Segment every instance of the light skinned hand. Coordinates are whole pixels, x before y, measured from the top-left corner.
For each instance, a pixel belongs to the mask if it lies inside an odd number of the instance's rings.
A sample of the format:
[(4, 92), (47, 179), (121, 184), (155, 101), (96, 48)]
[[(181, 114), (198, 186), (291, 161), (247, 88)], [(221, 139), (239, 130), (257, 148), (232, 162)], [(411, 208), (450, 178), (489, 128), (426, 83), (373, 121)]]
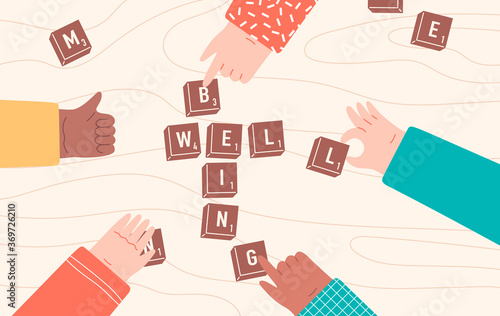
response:
[(215, 77), (219, 71), (223, 77), (229, 77), (234, 81), (240, 81), (246, 84), (254, 75), (272, 51), (251, 37), (232, 23), (228, 23), (224, 29), (212, 40), (204, 52), (201, 57), (201, 62), (216, 54), (207, 72), (203, 82), (204, 87), (208, 86)]
[(114, 152), (115, 135), (115, 129), (113, 125), (115, 121), (112, 115), (97, 112), (97, 108), (103, 95), (99, 91), (88, 101), (77, 109), (69, 110), (59, 110), (60, 140), (60, 158), (75, 157), (96, 157), (108, 155)]
[(141, 255), (141, 253), (151, 238), (155, 230), (155, 227), (149, 227), (149, 220), (145, 220), (140, 223), (141, 219), (140, 215), (135, 216), (131, 221), (131, 215), (127, 214), (111, 227), (111, 229), (102, 237), (90, 251), (96, 257), (113, 271), (113, 272), (126, 281), (134, 274), (144, 267), (154, 254), (156, 250), (151, 250)]
[(345, 132), (341, 138), (341, 142), (345, 143), (352, 139), (358, 139), (364, 144), (364, 150), (361, 156), (357, 157), (347, 157), (348, 163), (357, 168), (372, 169), (384, 175), (396, 151), (404, 136), (405, 132), (394, 125), (390, 122), (368, 101), (365, 108), (361, 103), (357, 103), (356, 107), (357, 111), (351, 107), (347, 107), (347, 113), (351, 121), (355, 127)]
[(274, 283), (273, 285), (265, 281), (260, 282), (261, 287), (277, 302), (291, 311), (294, 315), (298, 315), (332, 280), (329, 276), (318, 267), (308, 256), (299, 251), (295, 256), (288, 256), (286, 260), (279, 263), (276, 268), (265, 258), (259, 255), (258, 259), (259, 263)]

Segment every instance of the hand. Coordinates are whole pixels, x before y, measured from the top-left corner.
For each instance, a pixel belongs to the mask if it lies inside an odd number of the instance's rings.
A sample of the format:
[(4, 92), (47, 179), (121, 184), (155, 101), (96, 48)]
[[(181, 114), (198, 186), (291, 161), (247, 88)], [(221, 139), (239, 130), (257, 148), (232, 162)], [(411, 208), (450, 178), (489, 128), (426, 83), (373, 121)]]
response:
[(294, 315), (298, 315), (332, 280), (329, 276), (318, 267), (308, 256), (299, 251), (295, 256), (288, 256), (286, 260), (278, 264), (276, 269), (270, 264), (268, 260), (261, 256), (258, 257), (259, 263), (275, 284), (276, 287), (264, 281), (260, 282), (261, 287), (277, 302), (291, 311)]
[(130, 221), (131, 215), (127, 214), (116, 223), (96, 244), (90, 251), (93, 255), (110, 268), (113, 272), (126, 281), (134, 274), (144, 267), (154, 254), (156, 250), (151, 250), (141, 255), (141, 253), (152, 236), (156, 228), (152, 227), (146, 230), (149, 224), (149, 220), (144, 220), (140, 225), (141, 215), (136, 216)]
[(114, 152), (114, 145), (115, 140), (114, 136), (115, 130), (113, 126), (114, 122), (113, 116), (97, 112), (97, 108), (103, 95), (99, 92), (83, 105), (76, 109), (72, 110), (59, 110), (60, 134), (60, 158), (75, 157), (96, 157), (108, 155)]
[(344, 143), (354, 138), (358, 139), (364, 144), (364, 150), (362, 155), (358, 157), (348, 157), (347, 160), (353, 167), (372, 169), (384, 175), (400, 143), (404, 136), (405, 132), (394, 125), (379, 113), (375, 107), (369, 102), (367, 102), (367, 110), (363, 107), (361, 103), (357, 103), (358, 114), (352, 107), (347, 107), (347, 114), (355, 127), (344, 133), (341, 140)]
[(234, 81), (241, 80), (242, 83), (247, 83), (254, 75), (272, 51), (252, 38), (246, 33), (233, 24), (229, 22), (226, 27), (212, 40), (200, 58), (202, 62), (214, 54), (216, 54), (214, 59), (204, 78), (203, 85), (208, 86), (215, 77), (219, 71), (223, 77), (229, 77)]

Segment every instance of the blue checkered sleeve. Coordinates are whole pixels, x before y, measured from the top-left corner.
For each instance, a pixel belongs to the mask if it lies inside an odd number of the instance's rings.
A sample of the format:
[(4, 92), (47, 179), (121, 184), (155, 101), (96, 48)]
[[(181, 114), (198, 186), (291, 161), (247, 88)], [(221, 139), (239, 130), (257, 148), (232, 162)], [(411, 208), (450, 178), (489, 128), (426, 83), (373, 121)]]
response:
[(339, 279), (334, 279), (297, 315), (300, 316), (335, 315), (336, 316), (377, 316), (374, 312)]

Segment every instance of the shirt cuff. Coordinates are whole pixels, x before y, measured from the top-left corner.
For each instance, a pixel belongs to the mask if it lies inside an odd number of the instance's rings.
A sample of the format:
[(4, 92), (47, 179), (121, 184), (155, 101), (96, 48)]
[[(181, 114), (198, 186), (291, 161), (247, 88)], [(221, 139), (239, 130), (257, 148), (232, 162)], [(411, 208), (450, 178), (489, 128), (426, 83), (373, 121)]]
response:
[(97, 286), (111, 298), (115, 303), (119, 304), (126, 297), (130, 290), (129, 285), (84, 247), (81, 247), (73, 253), (67, 260), (68, 263), (84, 277)]
[(374, 312), (339, 279), (333, 279), (297, 316), (337, 315), (338, 316), (377, 316)]
[(417, 169), (423, 165), (427, 156), (432, 152), (436, 150), (438, 145), (444, 143), (445, 141), (429, 133), (414, 127), (410, 127), (406, 132), (383, 177), (383, 183), (396, 190), (402, 192), (411, 182), (415, 182), (419, 176)]

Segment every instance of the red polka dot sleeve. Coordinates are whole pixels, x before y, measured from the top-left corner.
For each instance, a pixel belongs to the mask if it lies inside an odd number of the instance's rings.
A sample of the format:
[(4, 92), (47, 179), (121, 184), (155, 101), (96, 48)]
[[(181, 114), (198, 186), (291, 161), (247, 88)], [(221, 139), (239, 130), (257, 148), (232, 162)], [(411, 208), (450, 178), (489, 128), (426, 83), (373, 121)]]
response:
[(281, 52), (291, 38), (309, 13), (315, 5), (318, 0), (234, 0), (231, 5), (226, 14), (226, 18), (245, 32), (252, 38), (277, 53)]

